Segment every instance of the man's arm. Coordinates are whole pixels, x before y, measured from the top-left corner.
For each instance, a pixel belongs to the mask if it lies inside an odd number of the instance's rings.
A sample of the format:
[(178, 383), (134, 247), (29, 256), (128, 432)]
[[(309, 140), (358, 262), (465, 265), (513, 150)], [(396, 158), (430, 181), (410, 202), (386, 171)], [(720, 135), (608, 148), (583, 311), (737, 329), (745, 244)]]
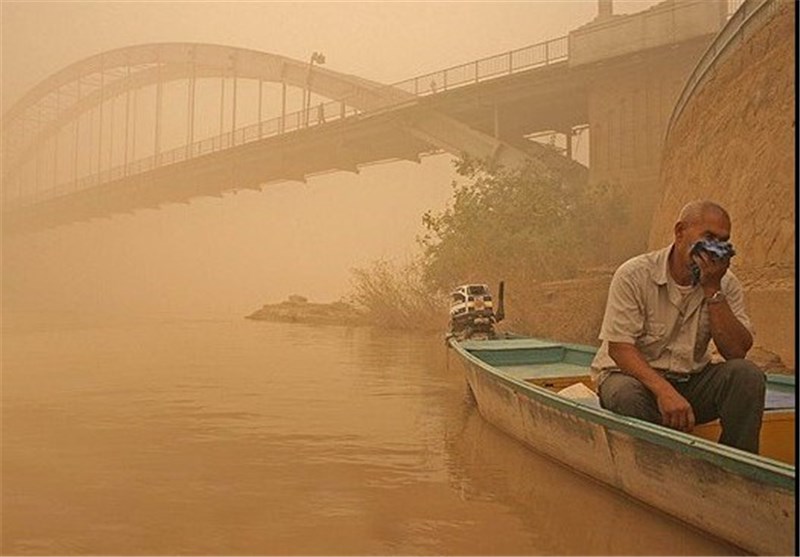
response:
[[(753, 337), (749, 330), (737, 318), (727, 301), (723, 300), (718, 302), (707, 302), (710, 329), (713, 340), (720, 353), (725, 359), (744, 358), (753, 344)], [(721, 292), (721, 286), (722, 278), (728, 270), (729, 259), (716, 259), (704, 254), (694, 258), (701, 270), (700, 284), (707, 300), (717, 292)]]
[(715, 344), (721, 355), (727, 360), (737, 358), (744, 358), (751, 347), (753, 342), (752, 335), (747, 329), (736, 317), (726, 301), (707, 304), (711, 334)]
[(691, 406), (687, 400), (675, 390), (673, 386), (648, 364), (641, 352), (632, 344), (619, 342), (609, 342), (609, 355), (619, 367), (621, 371), (639, 380), (656, 398), (658, 408), (662, 418), (662, 424), (668, 427), (682, 431), (688, 432), (692, 430), (695, 424), (695, 418)]

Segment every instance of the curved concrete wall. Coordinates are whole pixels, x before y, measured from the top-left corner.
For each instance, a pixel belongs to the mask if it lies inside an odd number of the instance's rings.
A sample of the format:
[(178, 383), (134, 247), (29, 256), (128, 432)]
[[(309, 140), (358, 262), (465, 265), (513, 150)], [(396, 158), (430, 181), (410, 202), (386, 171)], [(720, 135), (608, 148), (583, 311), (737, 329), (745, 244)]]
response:
[(730, 211), (733, 223), (732, 238), (738, 252), (731, 267), (747, 288), (747, 307), (756, 328), (756, 348), (775, 354), (789, 367), (795, 367), (795, 250), (796, 244), (795, 211), (796, 188), (795, 175), (795, 3), (791, 0), (775, 0), (757, 29), (747, 29), (729, 55), (711, 69), (711, 75), (689, 100), (667, 139), (664, 150), (661, 174), (663, 194), (650, 231), (649, 248), (654, 249), (670, 243), (675, 219), (682, 206), (691, 199), (710, 198), (720, 203)]

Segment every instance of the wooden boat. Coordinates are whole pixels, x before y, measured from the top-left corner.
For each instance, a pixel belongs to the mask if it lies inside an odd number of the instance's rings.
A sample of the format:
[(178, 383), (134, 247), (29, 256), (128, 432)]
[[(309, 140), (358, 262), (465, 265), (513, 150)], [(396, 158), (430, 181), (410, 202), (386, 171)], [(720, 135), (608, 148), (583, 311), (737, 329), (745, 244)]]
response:
[(699, 425), (691, 435), (600, 409), (588, 370), (596, 348), (529, 338), (504, 338), (489, 340), (459, 340), (452, 336), (447, 342), (460, 359), (481, 415), (488, 421), (538, 451), (712, 535), (756, 554), (795, 555), (795, 392), (793, 376), (768, 375), (767, 404), (761, 435), (762, 454), (756, 455), (714, 442), (719, 431), (718, 424)]

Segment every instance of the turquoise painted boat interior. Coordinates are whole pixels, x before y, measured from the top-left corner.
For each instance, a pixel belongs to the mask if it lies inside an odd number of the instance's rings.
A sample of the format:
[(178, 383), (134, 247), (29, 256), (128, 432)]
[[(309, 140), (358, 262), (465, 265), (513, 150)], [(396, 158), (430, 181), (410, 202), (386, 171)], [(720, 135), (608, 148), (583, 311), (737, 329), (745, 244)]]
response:
[(475, 341), (463, 341), (463, 347), (468, 351), (486, 363), (493, 366), (524, 365), (540, 366), (550, 364), (563, 363), (581, 367), (586, 373), (597, 350), (589, 346), (573, 345), (528, 338), (526, 339), (506, 339)]

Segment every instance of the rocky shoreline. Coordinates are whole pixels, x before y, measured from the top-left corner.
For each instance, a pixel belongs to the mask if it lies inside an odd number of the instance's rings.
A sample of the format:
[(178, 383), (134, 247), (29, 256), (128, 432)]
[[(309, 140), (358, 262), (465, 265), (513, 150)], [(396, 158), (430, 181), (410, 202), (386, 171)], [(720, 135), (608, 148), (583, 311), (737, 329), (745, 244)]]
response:
[(327, 303), (317, 303), (309, 302), (305, 297), (294, 295), (284, 301), (272, 304), (267, 304), (244, 318), (255, 320), (290, 323), (323, 324), (363, 325), (368, 323), (365, 314), (350, 304), (342, 301)]

